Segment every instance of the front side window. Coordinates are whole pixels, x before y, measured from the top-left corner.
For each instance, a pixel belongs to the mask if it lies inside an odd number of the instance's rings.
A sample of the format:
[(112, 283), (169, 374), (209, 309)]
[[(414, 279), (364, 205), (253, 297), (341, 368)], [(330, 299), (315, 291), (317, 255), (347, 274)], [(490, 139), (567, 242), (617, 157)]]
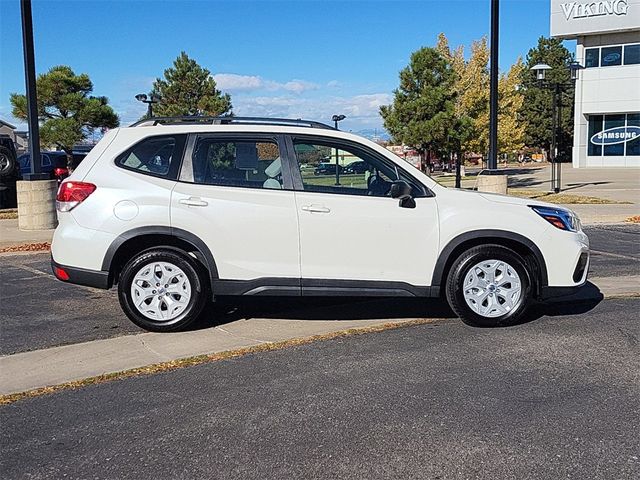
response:
[(624, 65), (640, 64), (640, 44), (636, 44), (634, 45), (626, 45), (624, 48)]
[(178, 161), (176, 149), (177, 139), (174, 137), (153, 137), (145, 139), (116, 158), (116, 164), (124, 168), (154, 175), (161, 176), (167, 176), (169, 172), (172, 162)]
[(590, 48), (585, 50), (585, 68), (599, 67), (599, 48)]
[(618, 66), (622, 64), (622, 46), (616, 46), (614, 47), (605, 47), (601, 48), (601, 67), (614, 66)]
[(376, 156), (352, 147), (330, 142), (309, 142), (300, 140), (294, 142), (294, 148), (300, 170), (304, 190), (312, 192), (329, 193), (381, 197), (389, 196), (392, 183), (400, 178), (413, 186), (414, 196), (425, 196), (423, 192), (408, 175), (401, 171), (391, 162), (387, 162)]
[(283, 189), (283, 182), (280, 152), (277, 143), (273, 141), (251, 140), (225, 140), (214, 138), (200, 137), (196, 142), (192, 156), (193, 182), (200, 184), (224, 186), (275, 189)]

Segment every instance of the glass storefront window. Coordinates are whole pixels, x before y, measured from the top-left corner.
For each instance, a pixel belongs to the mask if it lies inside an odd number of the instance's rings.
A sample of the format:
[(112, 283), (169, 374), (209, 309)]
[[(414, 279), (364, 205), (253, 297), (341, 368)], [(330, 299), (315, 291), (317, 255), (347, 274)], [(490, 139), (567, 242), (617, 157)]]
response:
[(585, 68), (599, 67), (599, 48), (591, 48), (585, 50)]
[(591, 140), (595, 134), (602, 131), (603, 121), (603, 115), (593, 115), (589, 117), (588, 132), (588, 148), (587, 155), (592, 156), (602, 156), (602, 146), (598, 144), (594, 144)]
[(640, 64), (640, 44), (636, 44), (634, 45), (626, 45), (624, 48), (624, 65)]
[(613, 66), (617, 66), (622, 64), (622, 46), (617, 46), (615, 47), (605, 47), (601, 48), (601, 67)]
[[(626, 143), (626, 155), (631, 156), (640, 156), (640, 134), (636, 138)], [(631, 126), (640, 128), (640, 112), (635, 114), (627, 114), (627, 128)]]
[[(631, 113), (627, 114), (595, 115), (590, 115), (588, 119), (588, 128), (587, 151), (587, 156), (636, 156), (640, 155), (640, 113)], [(606, 132), (604, 141), (593, 136), (601, 132)], [(606, 139), (606, 135), (609, 135), (608, 142)]]
[[(619, 115), (606, 115), (605, 120), (604, 129), (607, 130), (618, 127), (625, 127), (625, 117), (624, 113)], [(617, 143), (610, 145), (605, 145), (604, 148), (604, 152), (603, 152), (605, 156), (620, 156), (624, 155), (624, 143)]]

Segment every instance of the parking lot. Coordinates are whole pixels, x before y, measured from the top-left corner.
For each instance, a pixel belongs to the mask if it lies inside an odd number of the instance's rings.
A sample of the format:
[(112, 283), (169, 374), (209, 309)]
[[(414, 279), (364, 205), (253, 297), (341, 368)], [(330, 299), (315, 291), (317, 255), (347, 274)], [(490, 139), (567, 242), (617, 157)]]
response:
[[(55, 280), (50, 271), (50, 257), (48, 253), (25, 255), (0, 255), (2, 301), (0, 305), (0, 316), (2, 320), (0, 351), (1, 355), (124, 335), (143, 332), (128, 320), (121, 311), (115, 289), (107, 291), (66, 284)], [(329, 299), (268, 299), (262, 298), (232, 303), (224, 302), (210, 307), (202, 323), (195, 328), (204, 328), (242, 318), (263, 317), (313, 320), (375, 318), (449, 317), (453, 315), (444, 303), (434, 300), (409, 299), (359, 300), (341, 298)], [(611, 277), (640, 274), (640, 226), (628, 225), (591, 227), (587, 229), (593, 251), (590, 272), (590, 277)]]
[[(531, 322), (511, 328), (485, 330), (469, 328), (456, 319), (443, 301), (416, 299), (252, 299), (212, 305), (196, 329), (223, 325), (245, 318), (315, 321), (326, 320), (436, 318), (427, 324), (260, 353), (179, 370), (106, 383), (20, 401), (1, 408), (1, 470), (9, 478), (137, 478), (141, 475), (169, 478), (203, 478), (244, 478), (632, 478), (640, 473), (637, 414), (640, 328), (636, 318), (640, 303), (638, 298), (603, 298), (597, 287), (589, 283), (579, 300), (539, 304)], [(142, 333), (121, 314), (116, 293), (57, 282), (50, 273), (48, 253), (0, 256), (1, 355)], [(592, 250), (590, 277), (615, 282), (637, 281), (640, 270), (640, 226), (629, 225), (588, 226)]]

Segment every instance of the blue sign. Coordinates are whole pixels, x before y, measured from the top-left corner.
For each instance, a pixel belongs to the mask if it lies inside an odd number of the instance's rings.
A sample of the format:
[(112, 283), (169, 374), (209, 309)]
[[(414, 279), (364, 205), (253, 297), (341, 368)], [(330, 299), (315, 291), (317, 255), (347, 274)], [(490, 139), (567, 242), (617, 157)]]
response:
[(616, 127), (604, 130), (593, 135), (590, 140), (594, 145), (610, 145), (624, 143), (640, 138), (640, 126), (628, 126), (626, 127), (622, 126), (620, 127)]

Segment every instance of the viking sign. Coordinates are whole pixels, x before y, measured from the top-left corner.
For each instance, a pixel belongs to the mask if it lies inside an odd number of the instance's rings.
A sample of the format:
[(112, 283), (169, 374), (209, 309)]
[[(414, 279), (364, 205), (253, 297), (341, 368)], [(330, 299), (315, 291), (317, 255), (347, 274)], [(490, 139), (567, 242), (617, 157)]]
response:
[(580, 18), (610, 15), (627, 15), (628, 5), (627, 0), (610, 0), (608, 1), (602, 1), (582, 3), (572, 2), (562, 3), (561, 6), (567, 20), (574, 18)]
[(626, 127), (622, 126), (620, 127), (616, 127), (604, 130), (593, 135), (590, 140), (592, 144), (599, 145), (610, 145), (624, 143), (640, 138), (640, 126), (628, 126)]

